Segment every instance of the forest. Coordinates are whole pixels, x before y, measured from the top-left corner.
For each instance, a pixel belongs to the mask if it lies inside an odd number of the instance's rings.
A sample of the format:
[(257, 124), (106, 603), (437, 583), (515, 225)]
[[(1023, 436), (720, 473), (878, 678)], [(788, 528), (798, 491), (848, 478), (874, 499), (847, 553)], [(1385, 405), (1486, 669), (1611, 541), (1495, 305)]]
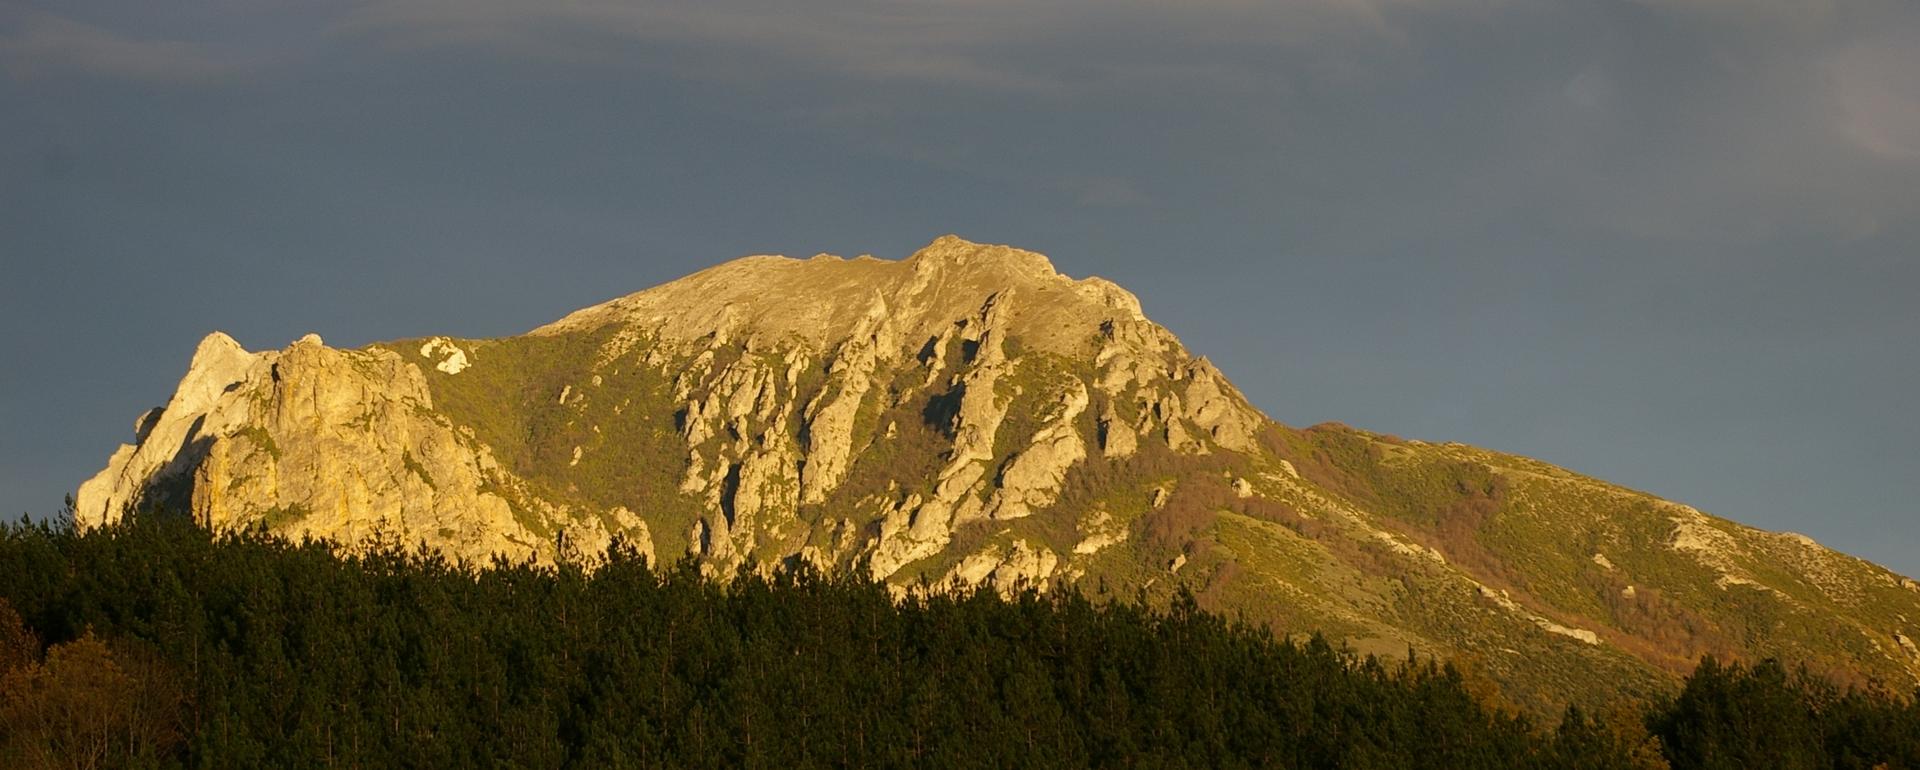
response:
[(0, 526), (0, 765), (11, 767), (880, 767), (1827, 768), (1920, 767), (1920, 711), (1911, 692), (1840, 687), (1783, 661), (1703, 662), (1669, 698), (1649, 704), (1573, 707), (1549, 725), (1504, 705), (1486, 683), (1431, 657), (1362, 657), (1327, 639), (1257, 626), (1201, 611), (1188, 593), (1162, 605), (1092, 589), (908, 593), (848, 574), (823, 574), (800, 565), (707, 579), (690, 561), (657, 568), (620, 543), (592, 565), (462, 564), (393, 542), (353, 550), (253, 533), (216, 537), (180, 515), (148, 514), (86, 533), (44, 522)]

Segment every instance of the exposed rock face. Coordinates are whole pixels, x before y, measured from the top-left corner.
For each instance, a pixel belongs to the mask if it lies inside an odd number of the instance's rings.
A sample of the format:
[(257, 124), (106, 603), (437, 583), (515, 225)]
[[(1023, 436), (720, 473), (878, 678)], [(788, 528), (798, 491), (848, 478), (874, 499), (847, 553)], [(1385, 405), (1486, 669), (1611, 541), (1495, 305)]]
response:
[(1129, 530), (1105, 510), (1096, 509), (1083, 519), (1078, 528), (1082, 536), (1081, 540), (1073, 547), (1073, 553), (1080, 555), (1090, 555), (1127, 540), (1130, 535)]
[[(723, 568), (748, 559), (772, 563), (810, 546), (833, 562), (865, 557), (880, 577), (945, 549), (954, 528), (974, 521), (1021, 519), (1053, 505), (1069, 473), (1097, 443), (1104, 457), (1125, 457), (1149, 437), (1178, 436), (1181, 450), (1245, 449), (1262, 418), (1204, 362), (1190, 358), (1169, 333), (1144, 318), (1134, 297), (1107, 281), (1061, 277), (1040, 254), (946, 237), (899, 263), (870, 259), (749, 257), (575, 314), (534, 332), (529, 338), (603, 337), (591, 369), (547, 392), (551, 404), (581, 416), (594, 409), (609, 379), (647, 369), (670, 381), (681, 450), (672, 486), (699, 505), (686, 530), (687, 550)], [(219, 529), (254, 525), (351, 541), (378, 534), (422, 541), (477, 560), (496, 554), (554, 556), (563, 532), (582, 550), (646, 526), (629, 508), (550, 494), (556, 479), (501, 463), (486, 440), (456, 406), (435, 410), (435, 378), (485, 378), (496, 354), (448, 337), (357, 351), (334, 350), (311, 336), (284, 350), (253, 354), (218, 332), (204, 342), (172, 403), (143, 419), (136, 436), (78, 495), (81, 524), (112, 522), (137, 500), (177, 488), (200, 520)], [(838, 520), (829, 533), (799, 517), (803, 508), (829, 504), (862, 457), (898, 441), (901, 419), (921, 419), (946, 441), (937, 474), (877, 497), (867, 488), (847, 503), (879, 525), (862, 541), (857, 521)], [(600, 426), (568, 444), (565, 467), (576, 473), (596, 456)], [(1006, 435), (1010, 410), (1039, 417), (1036, 427)], [(1079, 419), (1095, 403), (1089, 393), (1100, 393), (1101, 427), (1090, 428)], [(1057, 364), (1090, 359), (1099, 369), (1081, 376)], [(626, 395), (619, 407), (659, 411)], [(895, 412), (883, 433), (873, 418)]]
[(810, 466), (802, 488), (801, 499), (809, 503), (820, 503), (843, 480), (849, 468), (852, 450), (854, 420), (873, 385), (876, 367), (893, 358), (900, 343), (890, 323), (889, 309), (883, 299), (876, 296), (867, 313), (861, 317), (851, 338), (841, 343), (828, 371), (829, 387), (821, 392), (808, 407), (806, 429)]
[(954, 586), (985, 585), (1006, 593), (1025, 586), (1043, 587), (1048, 579), (1053, 576), (1060, 561), (1059, 556), (1046, 548), (1022, 539), (1014, 541), (1007, 550), (996, 546), (966, 557), (949, 572), (943, 583)]
[[(135, 502), (153, 496), (160, 502), (186, 503), (199, 523), (220, 531), (262, 524), (296, 537), (310, 535), (351, 543), (378, 537), (409, 543), (424, 540), (459, 556), (480, 559), (493, 555), (553, 557), (558, 544), (529, 530), (507, 499), (524, 484), (434, 410), (431, 394), (418, 366), (389, 351), (336, 351), (310, 334), (283, 351), (250, 355), (225, 334), (215, 333), (202, 342), (176, 396), (150, 423), (137, 445), (121, 447), (104, 470), (82, 486), (76, 500), (76, 522), (86, 526), (115, 521)], [(594, 519), (590, 524), (561, 524), (580, 528), (582, 547), (604, 550), (609, 537), (606, 527)], [(561, 512), (536, 500), (524, 502), (549, 520)], [(644, 525), (629, 514), (625, 523), (645, 543)]]
[(1180, 416), (1205, 431), (1220, 447), (1241, 452), (1248, 452), (1254, 449), (1255, 436), (1263, 420), (1224, 379), (1216, 368), (1202, 358), (1189, 363), (1183, 373), (1186, 384), (1184, 401), (1186, 408)]
[[(1670, 681), (1670, 662), (1724, 647), (1920, 681), (1910, 619), (1920, 618), (1920, 584), (1793, 536), (1768, 534), (1529, 460), (1458, 445), (1409, 442), (1334, 425), (1295, 431), (1266, 419), (1216, 369), (1142, 314), (1138, 300), (1107, 280), (1061, 276), (1041, 254), (943, 237), (905, 260), (748, 257), (574, 313), (522, 336), (488, 340), (431, 337), (339, 351), (310, 335), (283, 350), (250, 353), (219, 332), (203, 340), (171, 401), (136, 420), (134, 439), (78, 490), (75, 519), (82, 528), (111, 524), (142, 502), (187, 512), (212, 529), (260, 528), (357, 544), (372, 538), (429, 545), (459, 557), (594, 561), (619, 539), (653, 562), (692, 557), (712, 574), (785, 563), (865, 570), (896, 585), (1018, 587), (1066, 582), (1164, 598), (1184, 584), (1218, 609), (1371, 641), (1378, 651), (1493, 654), (1497, 675), (1517, 687), (1536, 680), (1651, 692)], [(1698, 649), (1665, 641), (1751, 625), (1733, 609), (1760, 602), (1797, 622), (1749, 637), (1712, 637)], [(1644, 616), (1610, 614), (1626, 600), (1686, 627), (1646, 629)], [(1479, 528), (1462, 554), (1460, 523)]]
[(464, 350), (443, 337), (436, 337), (422, 345), (419, 352), (421, 356), (431, 358), (438, 356), (445, 356), (434, 368), (448, 374), (457, 374), (469, 366), (469, 362)]
[(1547, 632), (1569, 637), (1589, 645), (1596, 645), (1600, 643), (1598, 635), (1591, 630), (1567, 627), (1544, 617), (1531, 613), (1515, 602), (1503, 591), (1497, 591), (1485, 586), (1480, 586), (1477, 591), (1481, 596), (1490, 600), (1502, 608), (1526, 618)]
[(117, 521), (128, 509), (150, 493), (148, 487), (171, 482), (194, 469), (193, 464), (206, 455), (204, 433), (237, 429), (252, 416), (241, 407), (228, 407), (208, 425), (208, 418), (230, 386), (244, 379), (257, 360), (227, 335), (215, 331), (198, 345), (188, 371), (168, 404), (145, 413), (135, 424), (135, 445), (124, 445), (114, 452), (105, 470), (81, 485), (76, 496), (76, 522), (83, 526)]
[(1076, 380), (1038, 432), (1033, 435), (1028, 446), (1013, 456), (1003, 471), (990, 508), (993, 517), (999, 519), (1021, 518), (1053, 504), (1070, 468), (1086, 457), (1084, 442), (1074, 421), (1086, 408), (1088, 400), (1085, 386)]

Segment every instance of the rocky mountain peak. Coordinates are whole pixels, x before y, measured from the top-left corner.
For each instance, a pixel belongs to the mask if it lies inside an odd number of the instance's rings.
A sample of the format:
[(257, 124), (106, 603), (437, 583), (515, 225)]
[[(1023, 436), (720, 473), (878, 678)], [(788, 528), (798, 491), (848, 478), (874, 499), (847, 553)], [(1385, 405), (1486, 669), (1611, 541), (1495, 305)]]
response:
[(886, 317), (890, 332), (924, 342), (960, 320), (980, 315), (991, 299), (1011, 307), (1004, 320), (1014, 325), (1005, 332), (1043, 349), (1064, 353), (1081, 353), (1102, 325), (1145, 323), (1137, 297), (1099, 277), (1075, 280), (1058, 273), (1044, 255), (1007, 246), (978, 244), (948, 234), (900, 261), (864, 257), (849, 259), (823, 254), (805, 260), (773, 255), (742, 257), (660, 286), (575, 312), (532, 333), (559, 334), (620, 325), (672, 342), (689, 343), (707, 339), (751, 339), (766, 346), (795, 342), (817, 353), (829, 351), (862, 333), (874, 318)]
[(905, 259), (748, 256), (568, 315), (525, 335), (494, 339), (424, 338), (340, 350), (309, 334), (282, 350), (251, 353), (218, 331), (203, 340), (171, 400), (137, 419), (134, 435), (76, 495), (79, 526), (109, 525), (140, 501), (160, 502), (220, 531), (253, 527), (356, 544), (370, 538), (425, 544), (466, 560), (591, 558), (617, 537), (663, 559), (694, 558), (711, 573), (797, 561), (868, 572), (897, 586), (1063, 581), (1164, 594), (1185, 583), (1218, 608), (1359, 640), (1375, 651), (1472, 651), (1499, 677), (1651, 687), (1691, 655), (1782, 654), (1920, 682), (1920, 585), (1798, 538), (1763, 533), (1521, 457), (1326, 426), (1297, 431), (1267, 420), (1215, 367), (1144, 316), (1134, 295), (1100, 278), (1071, 279), (1035, 252), (942, 236)]
[[(223, 333), (208, 336), (171, 404), (141, 419), (144, 428), (80, 494), (83, 524), (111, 521), (135, 499), (187, 501), (209, 526), (229, 527), (265, 516), (291, 531), (355, 537), (392, 528), (474, 557), (517, 549), (545, 558), (558, 553), (550, 536), (565, 530), (581, 545), (651, 530), (631, 510), (665, 505), (689, 512), (665, 537), (720, 569), (741, 561), (809, 556), (841, 564), (864, 558), (881, 578), (941, 552), (969, 522), (1022, 519), (1054, 507), (1076, 467), (1146, 453), (1252, 452), (1264, 419), (1205, 361), (1192, 358), (1171, 334), (1142, 316), (1137, 299), (1107, 280), (1064, 277), (1039, 253), (946, 235), (902, 260), (748, 256), (574, 313), (522, 337), (494, 340), (429, 339), (338, 351), (311, 334), (280, 351), (248, 353)], [(644, 449), (647, 481), (581, 480), (605, 464), (629, 462)], [(919, 456), (932, 475), (895, 479), (873, 456)], [(1049, 564), (1044, 547), (1008, 543), (999, 550), (1029, 566)], [(638, 430), (655, 439), (639, 450), (608, 437)], [(1010, 582), (1020, 570), (987, 565)], [(831, 521), (811, 520), (818, 510), (837, 511)]]
[(908, 257), (905, 261), (917, 273), (970, 273), (982, 278), (1001, 281), (1009, 285), (1063, 279), (1045, 255), (1009, 246), (975, 243), (949, 233), (938, 238)]

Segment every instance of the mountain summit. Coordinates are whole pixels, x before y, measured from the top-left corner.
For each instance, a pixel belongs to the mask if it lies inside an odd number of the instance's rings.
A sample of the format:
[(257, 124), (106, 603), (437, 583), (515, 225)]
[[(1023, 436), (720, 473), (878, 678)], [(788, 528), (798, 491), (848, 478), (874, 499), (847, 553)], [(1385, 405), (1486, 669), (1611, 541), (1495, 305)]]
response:
[(426, 545), (466, 559), (591, 559), (617, 537), (665, 561), (690, 555), (710, 571), (803, 561), (828, 569), (862, 569), (895, 585), (1056, 583), (1165, 598), (1184, 585), (1204, 604), (1290, 631), (1322, 631), (1368, 650), (1441, 654), (1495, 679), (1515, 701), (1545, 710), (1577, 693), (1657, 694), (1702, 655), (1790, 658), (1851, 679), (1920, 684), (1920, 584), (1792, 534), (1767, 533), (1535, 461), (1457, 444), (1431, 444), (1330, 425), (1295, 430), (1264, 417), (1213, 367), (1144, 315), (1135, 296), (1104, 279), (1063, 277), (1038, 253), (944, 236), (906, 259), (749, 256), (575, 313), (518, 337), (479, 340), (435, 337), (335, 350), (311, 334), (283, 350), (251, 353), (217, 331), (201, 343), (173, 399), (137, 419), (134, 436), (76, 496), (77, 525), (107, 525), (142, 504), (185, 511), (215, 531), (255, 529), (355, 543), (373, 536)]

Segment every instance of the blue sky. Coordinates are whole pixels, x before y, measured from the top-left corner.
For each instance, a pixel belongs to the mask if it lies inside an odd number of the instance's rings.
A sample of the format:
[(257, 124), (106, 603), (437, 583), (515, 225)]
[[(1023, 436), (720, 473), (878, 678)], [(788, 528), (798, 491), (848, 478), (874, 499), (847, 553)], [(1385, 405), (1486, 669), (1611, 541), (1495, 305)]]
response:
[(0, 361), (0, 507), (48, 514), (130, 434), (134, 416), (166, 399), (200, 336), (221, 328), (253, 348), (281, 346), (309, 330), (343, 346), (419, 334), (506, 335), (743, 253), (904, 255), (943, 232), (1042, 250), (1067, 274), (1108, 276), (1140, 294), (1148, 313), (1216, 362), (1268, 414), (1296, 426), (1331, 420), (1416, 438), (1463, 441), (1540, 458), (1764, 528), (1794, 530), (1913, 575), (1920, 570), (1920, 141), (1920, 7), (1909, 1), (1543, 0), (1058, 1), (576, 2), (521, 0), (361, 0), (357, 2), (0, 2)]

